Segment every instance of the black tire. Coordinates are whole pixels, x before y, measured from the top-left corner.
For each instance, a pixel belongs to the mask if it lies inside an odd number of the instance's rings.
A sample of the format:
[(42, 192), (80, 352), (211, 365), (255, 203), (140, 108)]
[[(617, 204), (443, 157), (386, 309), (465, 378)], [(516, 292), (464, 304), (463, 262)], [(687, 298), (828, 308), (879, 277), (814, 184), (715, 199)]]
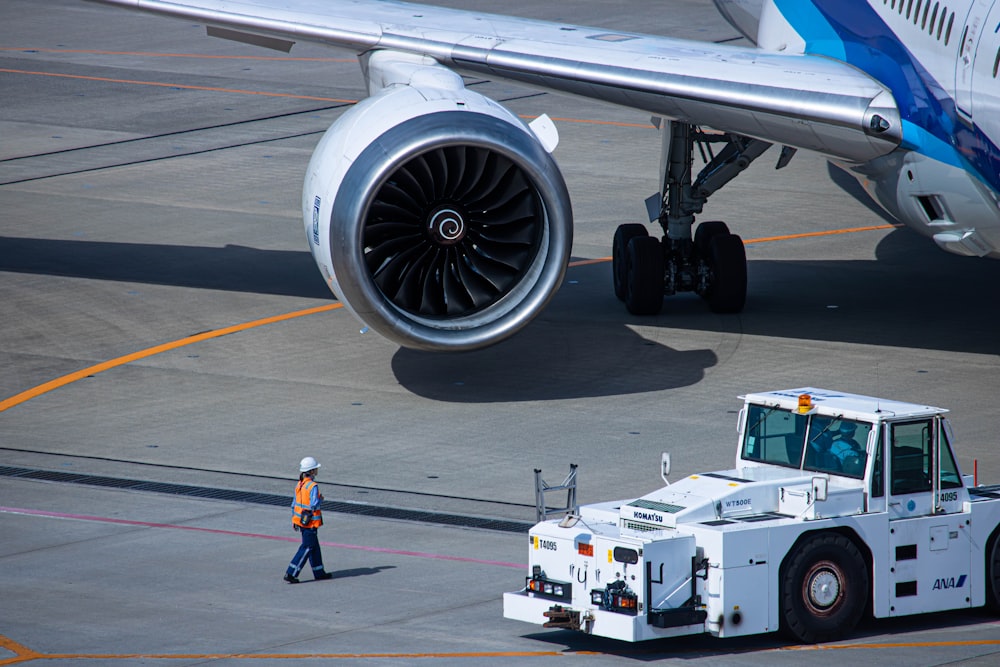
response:
[(625, 305), (629, 312), (635, 315), (655, 315), (661, 311), (664, 297), (664, 260), (659, 240), (655, 237), (642, 236), (631, 238), (626, 249), (626, 284)]
[(620, 225), (616, 230), (613, 238), (612, 253), (612, 266), (614, 290), (615, 295), (620, 301), (625, 301), (627, 292), (627, 271), (628, 263), (626, 255), (628, 245), (631, 239), (648, 236), (648, 231), (645, 225), (634, 223)]
[(787, 633), (800, 642), (811, 643), (831, 641), (847, 635), (856, 625), (864, 612), (869, 594), (869, 574), (864, 558), (856, 545), (845, 536), (832, 533), (823, 533), (811, 537), (794, 547), (786, 559), (781, 576), (780, 598), (782, 627)]
[(747, 267), (745, 250), (741, 237), (733, 234), (717, 234), (710, 239), (708, 262), (713, 277), (704, 296), (713, 312), (720, 313), (737, 313), (742, 311), (746, 301), (747, 283)]
[(986, 607), (994, 613), (1000, 613), (1000, 530), (996, 530), (990, 538), (986, 552), (985, 567), (986, 597)]
[(712, 238), (718, 235), (730, 234), (730, 231), (726, 223), (721, 221), (706, 221), (698, 225), (695, 231), (694, 240), (694, 245), (699, 255), (704, 259), (708, 259), (710, 250), (710, 243)]

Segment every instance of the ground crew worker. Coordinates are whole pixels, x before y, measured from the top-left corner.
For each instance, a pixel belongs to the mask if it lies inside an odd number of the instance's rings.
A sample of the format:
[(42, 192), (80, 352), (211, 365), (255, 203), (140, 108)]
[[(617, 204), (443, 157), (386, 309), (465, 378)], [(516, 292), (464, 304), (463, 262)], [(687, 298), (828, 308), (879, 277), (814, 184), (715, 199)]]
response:
[(300, 463), (300, 474), (292, 505), (293, 512), (292, 521), (294, 529), (301, 533), (301, 545), (289, 565), (283, 579), (290, 584), (299, 583), (298, 576), (308, 558), (315, 580), (332, 579), (332, 574), (326, 572), (323, 565), (320, 545), (318, 539), (318, 529), (322, 524), (321, 504), (323, 497), (314, 479), (320, 465), (313, 457), (309, 456), (302, 459)]

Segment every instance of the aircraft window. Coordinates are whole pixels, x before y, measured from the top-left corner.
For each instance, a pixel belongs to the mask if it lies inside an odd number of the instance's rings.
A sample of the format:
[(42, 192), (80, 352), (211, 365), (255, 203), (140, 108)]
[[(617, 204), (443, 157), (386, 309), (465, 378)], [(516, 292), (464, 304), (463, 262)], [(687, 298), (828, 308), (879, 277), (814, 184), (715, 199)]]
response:
[(1000, 50), (999, 48), (996, 56), (993, 68), (993, 78), (997, 78), (998, 72), (998, 67), (1000, 67)]
[(806, 429), (807, 417), (790, 411), (756, 405), (751, 405), (748, 409), (747, 423), (741, 455), (741, 459), (799, 468)]
[(955, 12), (952, 12), (949, 17), (945, 34), (945, 45), (947, 46), (949, 42), (955, 16)]
[(918, 24), (920, 12), (923, 0), (917, 0), (917, 3), (915, 11), (913, 15), (914, 24)]
[(927, 4), (925, 5), (921, 21), (921, 29), (925, 29), (927, 24), (928, 15), (930, 8), (930, 0), (927, 0)]
[(803, 469), (853, 477), (859, 479), (863, 477), (867, 461), (866, 447), (872, 424), (831, 417), (814, 416), (810, 422), (809, 431)]
[(913, 0), (908, 0), (906, 12), (905, 16), (908, 20), (910, 18), (912, 9), (913, 7)]
[(901, 16), (903, 14), (905, 2), (904, 0), (900, 0), (898, 7), (898, 12)]
[(933, 9), (929, 23), (930, 26), (929, 31), (930, 34), (933, 34), (934, 30), (934, 26), (936, 22), (938, 10), (939, 10), (939, 3), (936, 2)]
[(946, 17), (947, 13), (947, 7), (943, 8), (941, 13), (937, 31), (937, 39), (940, 41), (942, 35)]

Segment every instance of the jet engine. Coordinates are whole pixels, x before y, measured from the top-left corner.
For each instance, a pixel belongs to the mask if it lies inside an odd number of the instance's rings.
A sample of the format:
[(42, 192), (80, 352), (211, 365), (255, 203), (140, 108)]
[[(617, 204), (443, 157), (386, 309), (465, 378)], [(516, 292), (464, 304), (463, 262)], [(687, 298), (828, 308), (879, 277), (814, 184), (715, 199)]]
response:
[(367, 72), (375, 94), (351, 108), (330, 127), (316, 148), (307, 171), (303, 193), (303, 218), (313, 257), (336, 297), (368, 327), (402, 346), (426, 350), (470, 350), (496, 343), (514, 334), (539, 313), (560, 286), (571, 251), (572, 215), (567, 188), (557, 165), (533, 131), (505, 108), (477, 93), (465, 89), (459, 76), (435, 63), (411, 67), (409, 62), (403, 82), (379, 80), (374, 72)]

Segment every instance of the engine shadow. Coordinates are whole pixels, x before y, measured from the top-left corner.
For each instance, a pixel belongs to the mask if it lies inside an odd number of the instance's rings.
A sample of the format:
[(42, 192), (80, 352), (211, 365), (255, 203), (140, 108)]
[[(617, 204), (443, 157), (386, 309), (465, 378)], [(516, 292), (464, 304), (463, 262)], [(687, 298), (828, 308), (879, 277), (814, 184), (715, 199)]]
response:
[(716, 354), (709, 349), (680, 351), (647, 339), (626, 325), (668, 323), (660, 318), (635, 318), (610, 293), (610, 268), (596, 265), (571, 269), (566, 283), (543, 313), (512, 338), (483, 350), (445, 354), (400, 348), (392, 358), (392, 370), (400, 384), (415, 394), (440, 401), (467, 403), (554, 400), (641, 393), (694, 385), (704, 377), (705, 370), (717, 364)]

